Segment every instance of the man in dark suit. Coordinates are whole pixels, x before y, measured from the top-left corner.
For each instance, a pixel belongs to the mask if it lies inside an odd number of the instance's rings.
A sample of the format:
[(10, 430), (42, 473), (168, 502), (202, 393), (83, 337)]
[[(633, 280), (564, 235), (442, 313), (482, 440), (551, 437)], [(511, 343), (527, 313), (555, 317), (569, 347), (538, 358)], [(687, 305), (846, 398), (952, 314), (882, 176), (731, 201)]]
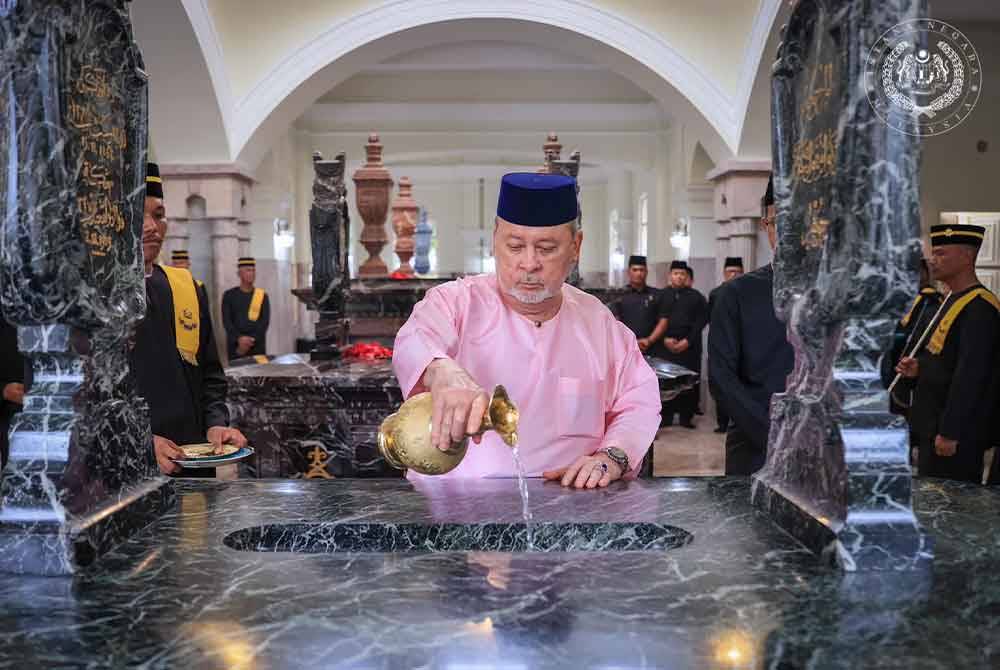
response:
[[(742, 257), (726, 257), (723, 268), (723, 284), (732, 280), (744, 274), (744, 267)], [(725, 433), (729, 425), (729, 415), (727, 414), (723, 405), (719, 400), (717, 389), (714, 388), (710, 380), (709, 389), (716, 403), (717, 427), (714, 432), (719, 433)], [(720, 285), (711, 291), (708, 298), (709, 314), (711, 314)]]
[[(726, 439), (726, 475), (749, 475), (761, 468), (765, 462), (770, 419), (769, 408), (772, 394), (784, 391), (787, 377), (793, 368), (794, 352), (786, 337), (786, 327), (775, 315), (773, 300), (773, 267), (769, 264), (722, 285), (716, 292), (708, 341), (709, 379), (730, 418), (730, 425)], [(772, 251), (776, 246), (775, 210), (772, 183), (770, 180), (762, 204), (761, 225), (766, 232)]]

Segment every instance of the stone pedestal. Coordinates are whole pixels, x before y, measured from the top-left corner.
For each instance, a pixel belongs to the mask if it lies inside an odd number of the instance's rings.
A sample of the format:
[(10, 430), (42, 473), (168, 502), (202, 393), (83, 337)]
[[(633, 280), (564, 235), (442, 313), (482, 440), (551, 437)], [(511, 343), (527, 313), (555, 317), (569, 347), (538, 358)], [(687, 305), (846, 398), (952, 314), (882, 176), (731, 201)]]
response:
[(372, 278), (385, 277), (388, 273), (386, 264), (380, 259), (380, 253), (389, 240), (384, 226), (388, 209), (389, 196), (393, 181), (388, 171), (382, 164), (382, 154), (383, 148), (376, 133), (372, 133), (366, 146), (366, 164), (354, 173), (353, 178), (356, 185), (356, 204), (364, 225), (360, 238), (361, 243), (370, 256), (359, 268), (359, 276), (363, 278)]
[(24, 411), (14, 419), (10, 436), (10, 458), (0, 483), (0, 570), (24, 574), (59, 575), (76, 572), (163, 513), (173, 502), (173, 484), (157, 474), (147, 405), (136, 395), (129, 360), (129, 338), (145, 310), (141, 248), (147, 131), (147, 82), (124, 0), (53, 1), (7, 4), (0, 8), (0, 32), (5, 36), (0, 53), (0, 191), (3, 195), (0, 276), (4, 317), (18, 326), (18, 347), (30, 361), (34, 379), (25, 400)]
[(400, 260), (400, 264), (396, 272), (403, 276), (411, 277), (415, 274), (409, 262), (413, 255), (415, 246), (414, 239), (418, 207), (412, 196), (412, 182), (407, 176), (400, 177), (398, 196), (393, 200), (391, 208), (393, 229), (396, 235), (395, 251)]
[(902, 419), (889, 413), (887, 393), (881, 388), (877, 362), (888, 346), (893, 327), (917, 289), (917, 265), (920, 255), (919, 136), (899, 132), (880, 121), (866, 99), (862, 63), (879, 36), (900, 22), (927, 15), (926, 1), (870, 4), (859, 0), (804, 0), (797, 5), (786, 28), (771, 82), (778, 239), (774, 291), (776, 312), (788, 325), (788, 335), (797, 355), (785, 392), (773, 397), (767, 462), (755, 478), (753, 501), (788, 532), (847, 571), (904, 570), (927, 567), (932, 557), (930, 543), (912, 512), (907, 430)]

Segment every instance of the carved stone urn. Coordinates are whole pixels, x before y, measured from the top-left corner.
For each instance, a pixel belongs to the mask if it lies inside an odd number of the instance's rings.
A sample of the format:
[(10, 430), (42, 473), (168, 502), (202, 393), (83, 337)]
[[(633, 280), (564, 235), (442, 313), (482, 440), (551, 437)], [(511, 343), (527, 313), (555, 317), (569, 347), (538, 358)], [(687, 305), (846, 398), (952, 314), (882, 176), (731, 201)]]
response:
[(418, 207), (412, 196), (412, 183), (408, 176), (400, 177), (398, 193), (391, 206), (393, 229), (396, 235), (395, 252), (401, 261), (396, 273), (410, 277), (414, 276), (414, 270), (409, 263), (414, 254), (415, 244), (414, 237), (417, 221)]
[(376, 133), (371, 133), (366, 146), (366, 164), (354, 173), (353, 177), (356, 187), (357, 209), (364, 223), (360, 239), (361, 243), (369, 253), (369, 258), (360, 266), (358, 274), (362, 278), (375, 278), (388, 276), (388, 268), (379, 255), (388, 241), (385, 222), (389, 204), (389, 196), (393, 181), (389, 172), (382, 163), (382, 154), (383, 148)]

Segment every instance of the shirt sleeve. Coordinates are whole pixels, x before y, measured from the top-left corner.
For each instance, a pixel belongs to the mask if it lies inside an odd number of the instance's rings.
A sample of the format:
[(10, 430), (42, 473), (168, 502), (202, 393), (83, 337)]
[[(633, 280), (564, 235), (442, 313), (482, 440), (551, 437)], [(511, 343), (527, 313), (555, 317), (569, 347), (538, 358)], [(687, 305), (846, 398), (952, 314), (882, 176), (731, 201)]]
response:
[(723, 407), (735, 424), (759, 450), (766, 447), (769, 423), (768, 408), (757, 402), (751, 389), (744, 383), (739, 374), (744, 335), (742, 331), (739, 301), (735, 290), (725, 285), (716, 294), (708, 340), (709, 381)]
[(223, 294), (221, 309), (223, 324), (226, 335), (227, 351), (231, 353), (235, 350), (235, 345), (239, 334), (232, 313), (233, 309), (232, 300), (232, 294), (228, 291)]
[(226, 404), (228, 384), (221, 365), (214, 336), (207, 296), (203, 286), (198, 286), (196, 290), (198, 297), (200, 312), (200, 343), (198, 356), (202, 379), (201, 392), (201, 405), (206, 428), (229, 425), (229, 412)]
[(669, 319), (671, 314), (670, 314), (674, 304), (675, 296), (675, 292), (667, 288), (660, 290), (658, 298), (658, 317), (664, 319)]
[(708, 305), (706, 300), (702, 294), (698, 293), (697, 300), (692, 308), (695, 312), (692, 319), (691, 329), (687, 337), (690, 345), (700, 347), (702, 340), (702, 333), (709, 321), (710, 313)]
[(430, 289), (422, 300), (415, 305), (410, 316), (396, 335), (393, 351), (393, 367), (405, 399), (426, 390), (420, 381), (427, 366), (436, 358), (451, 358), (456, 355), (459, 336), (459, 315), (466, 301), (467, 289), (457, 281)]
[(967, 427), (975, 423), (977, 411), (983, 409), (977, 399), (989, 397), (990, 387), (995, 370), (995, 357), (997, 341), (1000, 334), (1000, 321), (995, 308), (984, 300), (976, 298), (963, 310), (958, 358), (949, 389), (947, 403), (941, 418), (938, 432), (943, 437), (957, 440)]
[(620, 324), (614, 323), (618, 333), (612, 345), (618, 349), (618, 360), (614, 370), (612, 397), (605, 419), (606, 429), (601, 448), (617, 446), (628, 454), (631, 471), (636, 473), (653, 441), (659, 426), (661, 405), (658, 381), (654, 372), (643, 356), (632, 333)]

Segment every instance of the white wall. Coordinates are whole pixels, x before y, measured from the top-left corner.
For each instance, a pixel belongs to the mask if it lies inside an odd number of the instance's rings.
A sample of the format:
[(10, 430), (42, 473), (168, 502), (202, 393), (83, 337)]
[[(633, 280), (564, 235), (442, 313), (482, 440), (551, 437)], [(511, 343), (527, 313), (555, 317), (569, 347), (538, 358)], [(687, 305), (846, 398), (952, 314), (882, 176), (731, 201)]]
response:
[[(983, 81), (981, 95), (976, 108), (960, 126), (944, 134), (924, 139), (921, 186), (922, 220), (924, 232), (937, 223), (941, 211), (1000, 211), (1000, 125), (997, 121), (1000, 115), (1000, 24), (982, 24), (974, 26), (957, 23), (956, 27), (964, 32), (976, 48), (982, 63)], [(976, 145), (979, 140), (986, 140), (990, 144), (987, 153), (978, 153)]]

